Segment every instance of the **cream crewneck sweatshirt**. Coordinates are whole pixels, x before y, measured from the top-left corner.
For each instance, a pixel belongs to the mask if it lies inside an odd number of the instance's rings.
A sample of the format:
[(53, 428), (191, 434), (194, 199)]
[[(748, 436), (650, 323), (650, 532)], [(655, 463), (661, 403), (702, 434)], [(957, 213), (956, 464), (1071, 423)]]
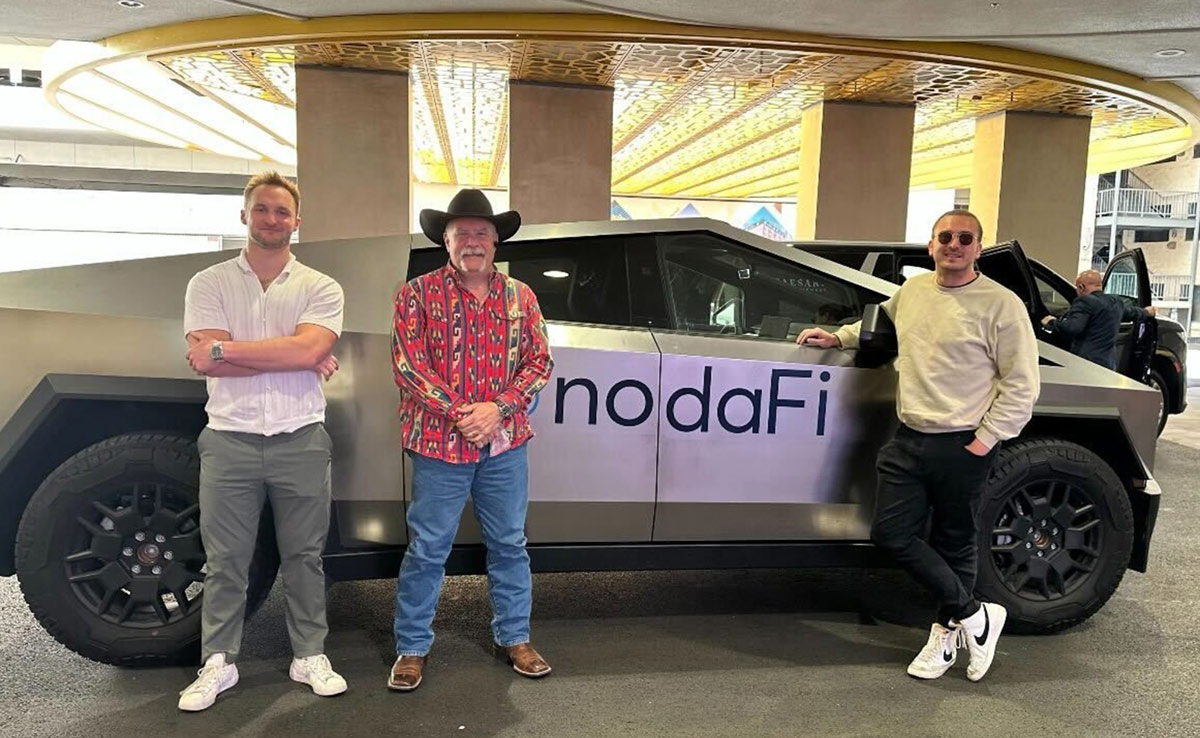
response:
[[(999, 441), (1017, 436), (1029, 420), (1040, 389), (1037, 340), (1026, 308), (1013, 292), (982, 274), (969, 284), (958, 287), (938, 286), (934, 272), (910, 277), (882, 307), (895, 324), (898, 342), (897, 414), (902, 423), (917, 431), (932, 433), (975, 430), (977, 439), (990, 448)], [(860, 322), (835, 331), (844, 349), (859, 346)]]

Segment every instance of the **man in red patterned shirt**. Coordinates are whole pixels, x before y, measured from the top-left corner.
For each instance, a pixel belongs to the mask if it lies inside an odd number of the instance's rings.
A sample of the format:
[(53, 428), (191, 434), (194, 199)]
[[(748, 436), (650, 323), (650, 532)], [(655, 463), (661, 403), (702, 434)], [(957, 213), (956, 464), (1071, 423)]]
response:
[(526, 408), (549, 379), (553, 366), (546, 328), (537, 300), (531, 288), (493, 268), (496, 245), (516, 233), (521, 219), (514, 210), (496, 215), (480, 190), (463, 189), (453, 198), (446, 212), (424, 209), (419, 218), (425, 235), (448, 249), (448, 265), (404, 284), (396, 297), (392, 352), (395, 380), (400, 389), (403, 444), (413, 466), (412, 501), (407, 510), (409, 542), (398, 577), (394, 626), (397, 655), (387, 682), (391, 690), (410, 691), (420, 685), (424, 663), (433, 641), (432, 625), (447, 560), (466, 499), (470, 497), (486, 543), (493, 638), (519, 674), (536, 679), (550, 673), (550, 666), (529, 643), (532, 584), (524, 528), (527, 505), (527, 441), (533, 436)]

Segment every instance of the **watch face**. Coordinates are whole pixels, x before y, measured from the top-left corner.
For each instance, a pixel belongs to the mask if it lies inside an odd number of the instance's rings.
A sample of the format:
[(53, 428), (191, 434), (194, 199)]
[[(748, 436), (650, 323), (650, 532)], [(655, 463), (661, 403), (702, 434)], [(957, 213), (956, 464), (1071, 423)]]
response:
[(223, 360), (223, 346), (218, 342), (214, 342), (210, 348), (210, 358), (217, 360)]

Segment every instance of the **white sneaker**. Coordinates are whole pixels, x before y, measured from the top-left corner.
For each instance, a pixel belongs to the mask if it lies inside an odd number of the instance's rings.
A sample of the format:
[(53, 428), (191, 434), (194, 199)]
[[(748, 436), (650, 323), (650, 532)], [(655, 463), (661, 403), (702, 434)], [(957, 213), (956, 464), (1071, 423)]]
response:
[(309, 685), (315, 694), (322, 696), (334, 696), (345, 692), (348, 686), (344, 678), (332, 670), (329, 659), (323, 654), (302, 658), (294, 658), (289, 669), (289, 675), (292, 680)]
[(1002, 605), (991, 603), (982, 603), (979, 612), (961, 622), (964, 632), (963, 638), (968, 648), (970, 659), (967, 672), (968, 680), (975, 682), (981, 680), (990, 668), (995, 655), (997, 643), (1006, 621), (1007, 611)]
[(931, 626), (928, 642), (906, 669), (911, 676), (923, 679), (934, 679), (940, 677), (955, 663), (959, 628), (947, 628), (936, 622)]
[(226, 663), (224, 654), (217, 653), (210, 656), (204, 665), (198, 672), (198, 678), (180, 693), (178, 709), (185, 711), (202, 711), (213, 705), (218, 695), (236, 685), (239, 678), (236, 664)]

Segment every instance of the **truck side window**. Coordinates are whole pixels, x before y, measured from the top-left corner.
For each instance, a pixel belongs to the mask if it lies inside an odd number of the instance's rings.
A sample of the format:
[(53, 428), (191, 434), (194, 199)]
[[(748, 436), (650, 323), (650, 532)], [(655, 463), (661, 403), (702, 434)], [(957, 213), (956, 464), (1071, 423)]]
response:
[(811, 325), (837, 326), (858, 320), (866, 300), (857, 288), (816, 270), (782, 259), (777, 259), (709, 234), (665, 234), (660, 240), (670, 303), (678, 329), (692, 333), (726, 334), (781, 339)]
[[(546, 241), (517, 241), (500, 244), (495, 257), (495, 269), (527, 284), (533, 289), (546, 320), (621, 326), (630, 326), (630, 305), (624, 241), (621, 237), (592, 237)], [(446, 250), (440, 248), (414, 250), (410, 258), (410, 279), (443, 266), (447, 263)]]
[(1071, 298), (1058, 291), (1054, 286), (1050, 284), (1035, 273), (1035, 282), (1043, 302), (1050, 314), (1057, 316), (1065, 314), (1070, 307), (1072, 302)]

